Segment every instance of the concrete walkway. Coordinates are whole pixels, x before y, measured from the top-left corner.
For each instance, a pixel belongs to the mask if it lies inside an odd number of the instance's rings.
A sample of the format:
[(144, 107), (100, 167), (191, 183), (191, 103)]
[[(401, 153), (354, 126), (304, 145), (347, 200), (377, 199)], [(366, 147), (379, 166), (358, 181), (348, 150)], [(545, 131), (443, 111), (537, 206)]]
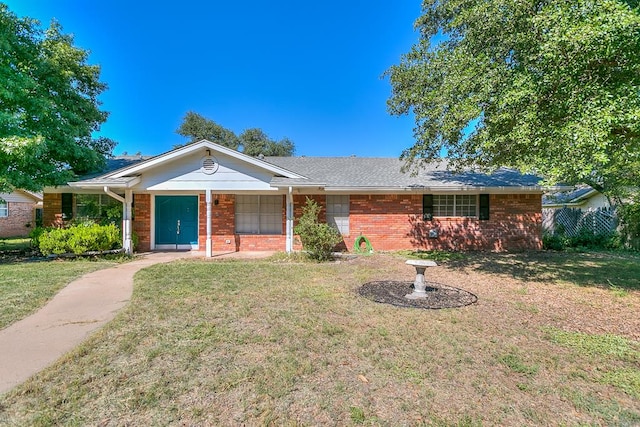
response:
[(7, 392), (33, 375), (51, 364), (83, 341), (94, 331), (112, 319), (115, 315), (131, 298), (133, 287), (133, 275), (141, 269), (159, 263), (169, 262), (177, 259), (197, 256), (197, 254), (186, 252), (161, 252), (147, 254), (141, 259), (90, 273), (72, 282), (64, 288), (48, 303), (34, 314), (0, 331), (0, 394)]

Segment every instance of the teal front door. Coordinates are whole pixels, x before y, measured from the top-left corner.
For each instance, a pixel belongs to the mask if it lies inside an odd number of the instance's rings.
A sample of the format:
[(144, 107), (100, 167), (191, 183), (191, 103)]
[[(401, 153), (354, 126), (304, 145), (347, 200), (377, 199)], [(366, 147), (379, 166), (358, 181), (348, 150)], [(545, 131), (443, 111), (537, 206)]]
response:
[(155, 235), (156, 245), (173, 245), (185, 247), (185, 245), (197, 245), (198, 237), (198, 196), (155, 196)]

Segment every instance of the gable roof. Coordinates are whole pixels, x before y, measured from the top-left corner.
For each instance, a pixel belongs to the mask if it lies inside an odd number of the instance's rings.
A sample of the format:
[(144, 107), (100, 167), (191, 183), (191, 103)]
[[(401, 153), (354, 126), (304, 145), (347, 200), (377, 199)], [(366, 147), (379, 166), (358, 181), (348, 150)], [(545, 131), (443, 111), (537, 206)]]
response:
[(278, 175), (293, 179), (305, 177), (264, 161), (244, 154), (237, 151), (206, 140), (202, 140), (197, 142), (186, 145), (156, 156), (121, 156), (108, 159), (105, 168), (100, 172), (84, 176), (73, 182), (69, 182), (70, 187), (82, 187), (87, 188), (109, 186), (129, 188), (135, 186), (140, 180), (139, 176), (148, 169), (159, 166), (201, 150), (206, 150), (226, 155)]
[(211, 142), (207, 140), (202, 140), (175, 149), (131, 166), (103, 175), (106, 178), (119, 178), (138, 174), (148, 169), (187, 155), (200, 150), (209, 150), (232, 157), (276, 174), (280, 174), (289, 178), (301, 178), (303, 177), (274, 165), (270, 164), (260, 159), (250, 156), (229, 148)]

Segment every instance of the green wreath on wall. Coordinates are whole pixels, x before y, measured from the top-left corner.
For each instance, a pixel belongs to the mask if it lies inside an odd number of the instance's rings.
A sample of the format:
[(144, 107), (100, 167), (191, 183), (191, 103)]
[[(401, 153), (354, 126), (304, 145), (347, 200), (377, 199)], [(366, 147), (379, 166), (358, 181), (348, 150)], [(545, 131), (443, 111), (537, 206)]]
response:
[[(361, 235), (355, 239), (354, 246), (354, 252), (359, 253), (373, 253), (373, 248), (370, 242), (366, 236), (362, 235)], [(362, 244), (364, 241), (365, 245), (363, 249)]]

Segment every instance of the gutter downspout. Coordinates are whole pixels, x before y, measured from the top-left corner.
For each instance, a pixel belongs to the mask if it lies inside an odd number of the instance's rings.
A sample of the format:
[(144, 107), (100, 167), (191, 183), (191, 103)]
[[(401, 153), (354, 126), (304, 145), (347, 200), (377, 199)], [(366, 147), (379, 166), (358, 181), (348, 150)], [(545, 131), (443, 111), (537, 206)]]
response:
[(288, 188), (288, 192), (286, 196), (286, 252), (290, 254), (293, 250), (293, 224), (294, 220), (293, 215), (293, 205), (292, 188), (290, 185)]
[(132, 208), (132, 190), (129, 189), (125, 190), (125, 196), (124, 198), (110, 190), (108, 186), (104, 186), (103, 189), (106, 194), (119, 201), (123, 204), (123, 222), (122, 226), (123, 236), (123, 248), (126, 254), (131, 255), (133, 251), (132, 238), (131, 216)]

